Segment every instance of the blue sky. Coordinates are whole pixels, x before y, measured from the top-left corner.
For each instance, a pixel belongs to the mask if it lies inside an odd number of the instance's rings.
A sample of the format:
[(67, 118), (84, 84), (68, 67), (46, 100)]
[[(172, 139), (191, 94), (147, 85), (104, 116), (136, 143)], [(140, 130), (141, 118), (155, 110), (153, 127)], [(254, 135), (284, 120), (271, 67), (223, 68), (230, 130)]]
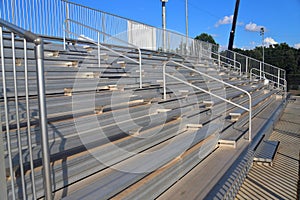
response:
[[(240, 0), (240, 5), (238, 19), (238, 25), (236, 31), (234, 47), (249, 49), (261, 45), (261, 37), (258, 30), (262, 27), (266, 28), (265, 37), (265, 44), (280, 43), (286, 42), (293, 47), (300, 48), (300, 0)], [(234, 11), (235, 4), (235, 0), (188, 0), (189, 16), (189, 36), (194, 37), (204, 32), (213, 36), (217, 43), (223, 46), (227, 47), (228, 43), (229, 33), (231, 29), (232, 15)], [(95, 8), (124, 17), (135, 20), (161, 28), (161, 4), (160, 0), (71, 0), (71, 1)], [(167, 29), (173, 30), (185, 34), (185, 0), (170, 0), (167, 4)]]

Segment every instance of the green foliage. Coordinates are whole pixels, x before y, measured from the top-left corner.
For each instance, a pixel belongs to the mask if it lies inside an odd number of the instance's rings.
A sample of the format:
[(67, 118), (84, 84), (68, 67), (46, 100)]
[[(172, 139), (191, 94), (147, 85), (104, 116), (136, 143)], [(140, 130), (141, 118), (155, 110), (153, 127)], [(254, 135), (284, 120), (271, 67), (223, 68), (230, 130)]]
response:
[(217, 44), (212, 36), (206, 33), (203, 33), (195, 37), (195, 39), (200, 40), (206, 42), (212, 43), (213, 44)]
[(210, 35), (206, 33), (203, 33), (195, 37), (196, 40), (198, 40), (206, 42), (213, 44), (215, 45), (212, 47), (212, 51), (214, 52), (218, 52), (219, 50), (219, 44), (217, 44), (213, 37)]
[[(287, 74), (288, 83), (290, 86), (299, 85), (300, 78), (299, 73), (300, 75), (300, 49), (296, 49), (292, 47), (285, 43), (280, 43), (282, 44), (270, 45), (269, 47), (265, 47), (264, 52), (265, 50), (265, 63), (267, 63), (281, 68), (286, 70)], [(237, 52), (248, 56), (254, 58), (258, 60), (262, 60), (262, 47), (256, 47), (255, 49), (249, 50), (235, 49), (233, 50)]]

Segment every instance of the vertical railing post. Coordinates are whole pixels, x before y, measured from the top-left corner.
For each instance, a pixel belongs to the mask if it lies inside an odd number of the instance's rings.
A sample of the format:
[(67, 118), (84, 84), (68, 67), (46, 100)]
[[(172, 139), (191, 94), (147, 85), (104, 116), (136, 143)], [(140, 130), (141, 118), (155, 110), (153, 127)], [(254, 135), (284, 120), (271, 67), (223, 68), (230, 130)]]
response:
[(31, 174), (32, 187), (33, 199), (37, 199), (36, 195), (35, 180), (34, 164), (33, 160), (32, 143), (32, 138), (31, 140), (32, 134), (30, 128), (31, 127), (30, 118), (30, 114), (29, 89), (28, 70), (27, 48), (27, 42), (25, 38), (24, 40), (24, 67), (25, 75), (24, 73), (25, 83), (25, 91), (26, 107), (27, 125), (27, 138), (29, 153), (30, 164)]
[(69, 34), (70, 30), (70, 29), (68, 21), (69, 19), (69, 4), (66, 0), (66, 20), (65, 18), (66, 24), (66, 29)]
[(163, 68), (163, 88), (164, 96), (163, 97), (165, 101), (167, 99), (166, 94), (166, 63), (164, 63)]
[[(63, 41), (64, 51), (66, 51), (66, 44), (67, 46), (66, 41), (66, 34), (65, 25), (63, 25)], [(67, 22), (66, 21), (66, 23), (67, 23)]]
[(260, 76), (259, 76), (261, 80), (262, 78), (262, 62), (260, 62)]
[(163, 36), (163, 51), (166, 52), (166, 47), (167, 49), (166, 44), (166, 0), (161, 0), (162, 4), (162, 20)]
[(5, 120), (6, 132), (7, 151), (9, 163), (9, 168), (11, 179), (10, 177), (10, 182), (12, 194), (12, 199), (15, 199), (15, 174), (13, 170), (13, 166), (11, 148), (10, 136), (9, 117), (9, 113), (8, 102), (6, 82), (5, 63), (4, 51), (3, 34), (2, 28), (0, 25), (0, 34), (1, 54), (1, 62), (2, 78), (3, 96)]
[(278, 76), (277, 79), (278, 77), (277, 83), (278, 81), (277, 85), (278, 83), (277, 88), (280, 88), (280, 69), (278, 67), (277, 71), (278, 69)]
[(233, 62), (234, 68), (235, 70), (236, 66), (236, 53), (234, 52), (233, 56), (234, 64)]
[[(103, 12), (101, 16), (102, 16), (102, 21), (101, 19), (102, 23), (102, 32), (106, 33), (105, 23), (106, 25), (105, 15)], [(106, 37), (105, 39), (105, 34), (103, 34), (103, 43), (105, 43)]]
[(218, 61), (219, 69), (221, 69), (221, 56), (222, 55), (218, 54)]
[(47, 115), (46, 104), (45, 90), (44, 67), (44, 48), (43, 41), (41, 38), (37, 38), (34, 42), (36, 46), (35, 45), (35, 50), (37, 69), (37, 80), (38, 92), (39, 114), (39, 123), (41, 135), (42, 147), (42, 154), (43, 170), (45, 197), (46, 200), (52, 200), (52, 186), (51, 182), (50, 163), (50, 155), (48, 139)]
[(143, 86), (141, 85), (143, 84), (142, 75), (142, 54), (140, 49), (138, 49), (139, 53), (139, 77), (140, 75), (139, 80), (140, 78), (139, 82), (141, 83), (139, 83), (140, 87), (140, 90)]
[[(7, 192), (6, 175), (6, 171), (4, 153), (4, 145), (3, 140), (4, 136), (2, 132), (2, 123), (0, 123), (0, 191), (2, 191), (1, 194), (1, 199), (5, 200), (9, 199), (7, 197)], [(1, 111), (0, 114), (0, 121), (2, 121), (1, 115)]]
[(248, 74), (248, 57), (246, 57), (246, 63), (245, 68), (246, 66), (245, 70), (247, 76)]
[(101, 54), (100, 49), (100, 34), (101, 33), (97, 32), (97, 38), (98, 36), (97, 40), (98, 39), (97, 43), (98, 45), (97, 44), (98, 48), (97, 46), (98, 50), (98, 66), (100, 69), (101, 65), (101, 57), (100, 52)]
[(251, 95), (249, 95), (249, 142), (253, 141), (252, 140), (252, 102)]

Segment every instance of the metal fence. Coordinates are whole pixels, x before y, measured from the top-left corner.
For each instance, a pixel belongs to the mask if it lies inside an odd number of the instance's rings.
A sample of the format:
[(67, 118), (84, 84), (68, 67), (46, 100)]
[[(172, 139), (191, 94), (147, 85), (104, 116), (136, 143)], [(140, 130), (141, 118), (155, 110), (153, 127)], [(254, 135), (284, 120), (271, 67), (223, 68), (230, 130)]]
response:
[(251, 76), (252, 74), (256, 78), (262, 79), (266, 79), (273, 84), (274, 87), (280, 89), (284, 94), (286, 98), (287, 92), (286, 71), (286, 70), (280, 68), (258, 60), (238, 53), (233, 51), (227, 50), (226, 50), (222, 53), (225, 54), (230, 58), (237, 62), (241, 63), (242, 68), (241, 70), (246, 74)]
[[(33, 0), (2, 0), (1, 12), (0, 13), (1, 18), (18, 26), (37, 34), (58, 37), (64, 37), (64, 29), (70, 30), (71, 29), (77, 28), (68, 23), (64, 24), (68, 18), (74, 20), (112, 36), (117, 37), (122, 40), (137, 46), (141, 48), (171, 52), (186, 56), (199, 56), (199, 49), (205, 49), (211, 51), (213, 44), (195, 40), (186, 36), (169, 30), (165, 30), (115, 15), (64, 0), (45, 0), (41, 1)], [(89, 29), (79, 29), (75, 32), (80, 35), (89, 35)], [(101, 38), (100, 42), (104, 42), (107, 41), (107, 37), (103, 35)]]
[[(1, 126), (0, 148), (2, 152), (0, 156), (1, 164), (1, 175), (6, 174), (6, 178), (2, 177), (0, 182), (1, 194), (1, 199), (14, 199), (26, 197), (28, 189), (32, 190), (33, 198), (36, 199), (35, 184), (34, 165), (32, 157), (32, 146), (31, 123), (36, 120), (31, 115), (32, 111), (30, 108), (30, 99), (36, 98), (39, 103), (39, 114), (37, 127), (39, 130), (41, 141), (42, 160), (43, 164), (45, 194), (46, 198), (51, 198), (50, 158), (49, 153), (47, 124), (46, 103), (45, 98), (44, 57), (43, 40), (36, 35), (0, 19), (0, 40), (1, 62), (1, 81), (2, 93), (0, 98), (1, 114)], [(36, 64), (36, 74), (35, 78), (37, 91), (36, 95), (29, 98), (29, 87), (28, 63), (27, 54), (28, 50), (27, 42), (34, 42), (34, 48)], [(20, 72), (17, 68), (16, 63), (16, 45), (18, 49), (23, 49), (23, 55), (17, 55), (22, 57), (24, 62), (24, 76), (20, 77)], [(29, 188), (25, 178), (25, 169), (29, 171), (31, 182)], [(27, 136), (21, 130), (27, 128)], [(8, 190), (5, 188), (9, 188), (9, 193), (2, 192)]]
[[(45, 0), (41, 1), (35, 0), (2, 0), (1, 12), (0, 13), (1, 18), (18, 26), (31, 31), (37, 34), (59, 37), (64, 37), (64, 29), (71, 30), (77, 34), (82, 35), (90, 35), (90, 29), (77, 29), (65, 20), (70, 19), (79, 22), (107, 34), (118, 38), (141, 48), (155, 50), (172, 52), (184, 56), (193, 56), (198, 57), (203, 55), (212, 56), (210, 52), (219, 53), (219, 46), (189, 38), (182, 34), (176, 32), (155, 27), (139, 22), (91, 8), (65, 0)], [(279, 78), (286, 79), (286, 71), (279, 68), (232, 51), (226, 50), (223, 53), (234, 62), (226, 61), (236, 67), (237, 62), (241, 64), (241, 72), (250, 73), (251, 68), (256, 68), (261, 70), (260, 77), (263, 78), (267, 77), (274, 81), (275, 77), (269, 77), (263, 73), (264, 71), (276, 76), (278, 81)], [(107, 42), (107, 37), (103, 34), (99, 42)]]

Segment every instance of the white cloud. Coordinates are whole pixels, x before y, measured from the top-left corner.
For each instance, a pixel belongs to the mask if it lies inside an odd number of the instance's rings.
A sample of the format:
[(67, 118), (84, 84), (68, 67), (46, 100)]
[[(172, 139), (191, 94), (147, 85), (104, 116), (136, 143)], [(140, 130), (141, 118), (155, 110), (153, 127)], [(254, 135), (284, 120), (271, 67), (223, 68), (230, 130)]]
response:
[(246, 23), (245, 30), (252, 32), (259, 32), (261, 29), (262, 28), (266, 29), (265, 28), (264, 26), (260, 26), (254, 23), (251, 22), (247, 24)]
[(269, 37), (268, 37), (264, 39), (264, 44), (267, 46), (271, 45), (278, 44), (278, 42), (276, 42), (273, 38)]
[(251, 41), (250, 44), (250, 45), (254, 47), (258, 44), (254, 41)]
[(296, 45), (295, 43), (294, 48), (299, 49), (300, 49), (300, 43), (297, 44)]
[(231, 16), (226, 16), (222, 18), (224, 19), (220, 19), (215, 25), (215, 27), (219, 27), (220, 25), (231, 24), (233, 21), (233, 15), (229, 15)]
[(228, 47), (223, 45), (220, 45), (219, 48), (220, 52), (221, 51), (227, 50)]

